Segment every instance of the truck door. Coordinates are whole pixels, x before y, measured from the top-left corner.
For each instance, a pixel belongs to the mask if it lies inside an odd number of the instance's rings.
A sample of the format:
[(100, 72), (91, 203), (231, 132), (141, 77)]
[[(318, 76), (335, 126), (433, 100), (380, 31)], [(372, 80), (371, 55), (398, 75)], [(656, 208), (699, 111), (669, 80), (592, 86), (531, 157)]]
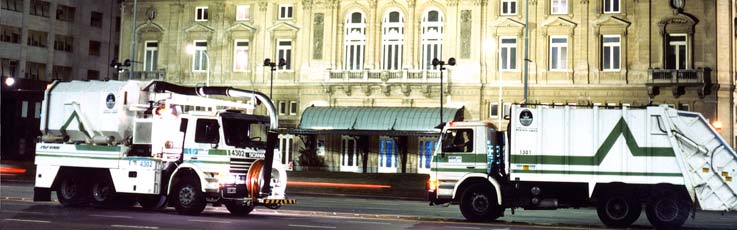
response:
[(456, 168), (457, 167), (463, 167), (467, 169), (471, 172), (479, 168), (477, 164), (476, 154), (477, 150), (474, 144), (474, 130), (471, 128), (460, 127), (458, 128), (447, 129), (443, 136), (441, 157), (438, 160), (439, 163), (447, 163), (448, 166)]

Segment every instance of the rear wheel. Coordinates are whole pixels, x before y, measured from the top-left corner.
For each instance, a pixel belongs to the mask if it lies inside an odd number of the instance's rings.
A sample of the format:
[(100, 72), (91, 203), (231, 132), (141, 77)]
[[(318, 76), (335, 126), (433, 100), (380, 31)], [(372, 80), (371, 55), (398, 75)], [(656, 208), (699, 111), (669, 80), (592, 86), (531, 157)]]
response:
[(250, 205), (245, 202), (241, 201), (233, 200), (232, 201), (228, 201), (224, 202), (225, 205), (229, 212), (234, 215), (247, 215), (252, 211), (255, 209), (254, 205)]
[(684, 195), (679, 195), (669, 191), (657, 195), (646, 205), (646, 214), (650, 223), (658, 229), (679, 229), (685, 222), (692, 208), (690, 199)]
[(471, 186), (463, 192), (461, 199), (460, 208), (462, 214), (467, 220), (477, 222), (483, 222), (492, 221), (502, 216), (504, 209), (498, 204), (496, 195), (492, 193), (493, 189), (491, 186), (484, 184), (476, 184)]
[(92, 199), (94, 206), (99, 207), (108, 207), (114, 204), (114, 194), (115, 194), (113, 186), (110, 182), (104, 179), (100, 179), (92, 184), (91, 191)]
[(193, 215), (197, 215), (201, 213), (205, 208), (206, 204), (205, 195), (200, 189), (199, 183), (198, 183), (191, 179), (183, 179), (176, 187), (173, 198), (175, 203), (175, 208), (180, 214)]
[(70, 175), (62, 178), (57, 191), (57, 197), (59, 201), (63, 206), (68, 207), (77, 207), (85, 205), (85, 198), (88, 190), (88, 186), (79, 179), (72, 175)]
[(606, 226), (611, 227), (623, 228), (629, 226), (641, 216), (642, 206), (638, 200), (630, 195), (622, 193), (611, 193), (613, 194), (608, 194), (602, 197), (597, 207), (597, 213), (600, 219)]

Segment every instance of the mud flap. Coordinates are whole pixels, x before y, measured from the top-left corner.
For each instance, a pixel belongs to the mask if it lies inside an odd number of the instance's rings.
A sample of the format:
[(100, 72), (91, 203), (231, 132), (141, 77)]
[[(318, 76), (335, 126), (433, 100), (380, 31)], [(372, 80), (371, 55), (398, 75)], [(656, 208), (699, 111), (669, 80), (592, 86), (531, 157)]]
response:
[(49, 188), (34, 187), (34, 190), (33, 201), (51, 201), (51, 189)]

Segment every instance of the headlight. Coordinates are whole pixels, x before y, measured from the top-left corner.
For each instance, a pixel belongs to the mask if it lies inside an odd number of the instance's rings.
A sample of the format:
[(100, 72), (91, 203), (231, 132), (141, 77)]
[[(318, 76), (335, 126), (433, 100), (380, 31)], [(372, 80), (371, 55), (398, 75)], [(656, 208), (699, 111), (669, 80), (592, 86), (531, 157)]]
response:
[(236, 175), (233, 175), (226, 173), (223, 174), (219, 174), (217, 177), (219, 185), (220, 184), (234, 184), (239, 181)]

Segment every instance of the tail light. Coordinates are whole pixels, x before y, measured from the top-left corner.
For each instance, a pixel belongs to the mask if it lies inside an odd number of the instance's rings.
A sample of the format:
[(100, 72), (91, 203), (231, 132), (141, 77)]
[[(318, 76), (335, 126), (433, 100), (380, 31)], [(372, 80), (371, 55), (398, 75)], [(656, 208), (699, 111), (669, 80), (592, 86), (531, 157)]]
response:
[(436, 191), (438, 187), (438, 182), (437, 180), (429, 179), (427, 183), (427, 187), (428, 191)]

